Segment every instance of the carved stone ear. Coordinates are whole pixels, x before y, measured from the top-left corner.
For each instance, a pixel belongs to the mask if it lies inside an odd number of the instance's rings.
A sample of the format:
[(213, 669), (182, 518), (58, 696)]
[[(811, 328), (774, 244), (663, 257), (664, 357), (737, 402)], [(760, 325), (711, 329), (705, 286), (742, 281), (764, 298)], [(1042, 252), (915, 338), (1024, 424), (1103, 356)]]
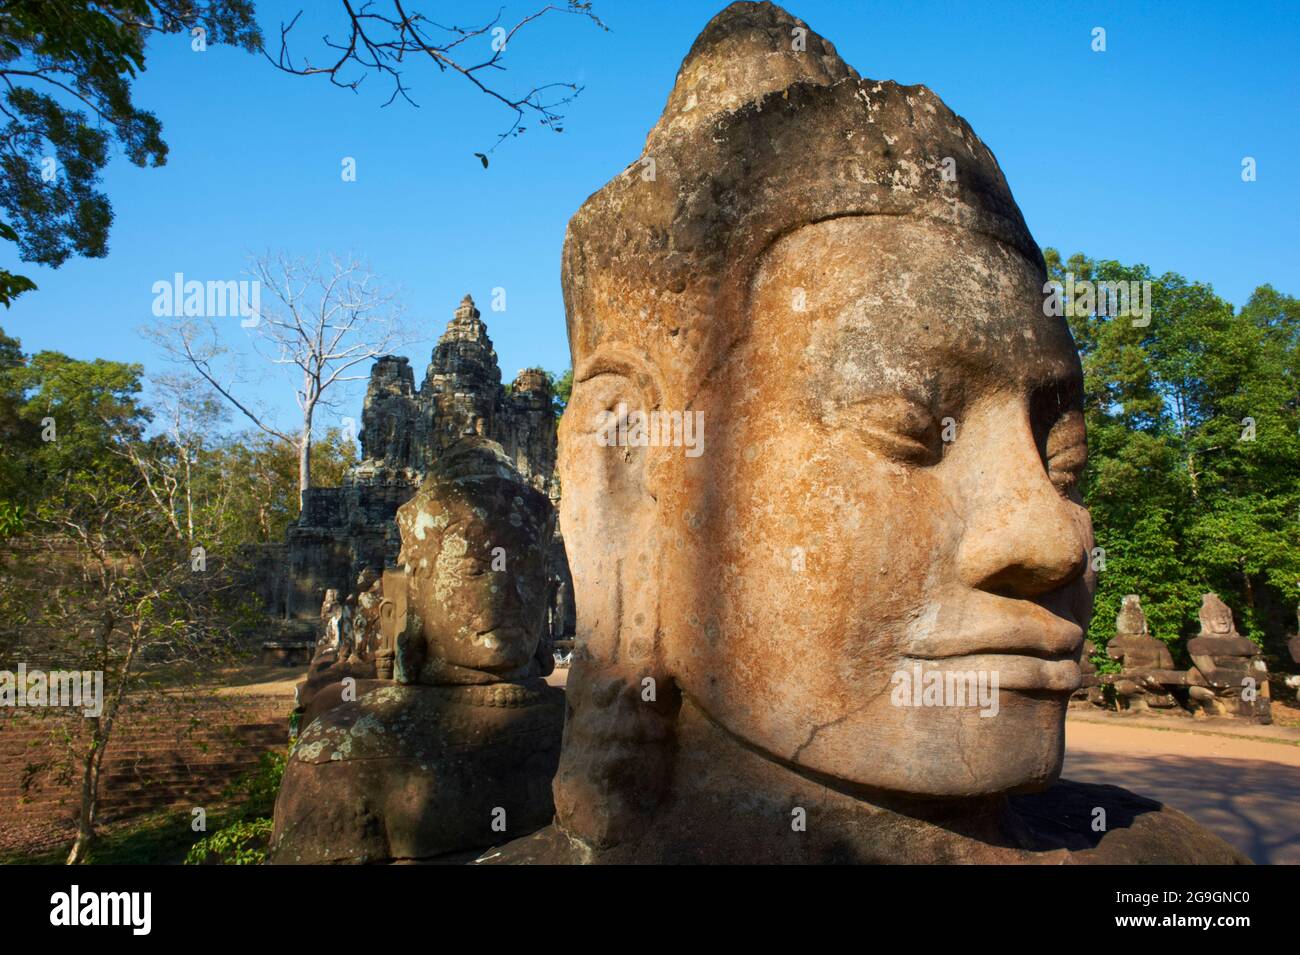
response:
[(603, 352), (577, 365), (572, 396), (560, 425), (561, 524), (567, 540), (584, 542), (567, 550), (584, 654), (596, 662), (629, 658), (623, 643), (639, 636), (639, 627), (654, 625), (657, 603), (656, 578), (647, 574), (661, 533), (659, 508), (652, 473), (654, 459), (664, 450), (631, 442), (628, 429), (618, 427), (634, 412), (647, 412), (659, 407), (662, 393), (658, 380), (643, 360), (616, 352)]
[(391, 649), (396, 647), (396, 638), (406, 628), (407, 606), (407, 576), (404, 571), (390, 569), (384, 571), (382, 592), (383, 596), (379, 609), (379, 627), (384, 646)]
[(652, 491), (646, 483), (651, 449), (637, 443), (629, 421), (658, 408), (662, 391), (655, 373), (643, 358), (618, 350), (598, 353), (580, 365), (576, 371), (573, 392), (560, 426), (561, 474), (568, 471), (570, 480), (584, 485), (584, 494), (600, 495), (614, 508), (637, 508)]

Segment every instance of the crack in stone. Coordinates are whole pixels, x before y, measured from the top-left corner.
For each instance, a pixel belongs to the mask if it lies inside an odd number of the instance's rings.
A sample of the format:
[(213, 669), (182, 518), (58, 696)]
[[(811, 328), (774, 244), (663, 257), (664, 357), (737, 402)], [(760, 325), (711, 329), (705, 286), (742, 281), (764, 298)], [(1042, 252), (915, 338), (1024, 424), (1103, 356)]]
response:
[(791, 762), (797, 762), (800, 755), (808, 746), (812, 744), (818, 734), (824, 730), (841, 723), (860, 712), (872, 701), (868, 700), (855, 707), (851, 710), (832, 720), (814, 726), (805, 741), (797, 747), (789, 758)]

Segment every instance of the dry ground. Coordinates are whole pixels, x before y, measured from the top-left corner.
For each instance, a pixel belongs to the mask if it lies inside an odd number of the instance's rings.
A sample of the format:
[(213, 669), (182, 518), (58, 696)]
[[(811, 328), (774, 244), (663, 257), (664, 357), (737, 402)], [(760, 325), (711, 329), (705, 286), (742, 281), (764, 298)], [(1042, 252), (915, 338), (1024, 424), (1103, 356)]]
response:
[(1095, 710), (1071, 711), (1066, 726), (1066, 778), (1122, 786), (1180, 809), (1250, 856), (1257, 863), (1300, 864), (1300, 730), (1294, 726), (1295, 707), (1274, 702), (1275, 726), (1258, 727), (1224, 719), (1197, 721), (1164, 715), (1147, 718), (1133, 718)]

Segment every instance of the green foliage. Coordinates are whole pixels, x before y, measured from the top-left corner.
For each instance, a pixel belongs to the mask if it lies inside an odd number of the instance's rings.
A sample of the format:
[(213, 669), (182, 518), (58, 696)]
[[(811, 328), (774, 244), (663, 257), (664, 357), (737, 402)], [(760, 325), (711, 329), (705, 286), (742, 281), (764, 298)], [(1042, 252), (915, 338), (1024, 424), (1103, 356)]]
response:
[(557, 378), (549, 372), (548, 377), (551, 381), (554, 398), (554, 408), (557, 419), (562, 415), (570, 399), (573, 385), (573, 373), (572, 368), (568, 368)]
[(272, 829), (271, 813), (279, 790), (287, 760), (286, 752), (266, 752), (260, 757), (258, 768), (235, 783), (226, 792), (227, 798), (240, 798), (242, 802), (233, 821), (194, 843), (185, 860), (186, 865), (213, 864), (239, 865), (260, 864), (265, 861)]
[[(8, 0), (0, 6), (0, 76), (6, 83), (0, 110), (7, 122), (0, 129), (0, 205), (10, 221), (0, 224), (0, 239), (17, 243), (21, 259), (57, 267), (73, 255), (103, 258), (113, 217), (111, 203), (98, 187), (113, 146), (118, 145), (132, 164), (140, 167), (165, 165), (167, 152), (158, 118), (133, 103), (130, 82), (145, 69), (145, 43), (150, 34), (188, 33), (194, 26), (205, 29), (207, 43), (236, 45), (251, 52), (261, 48), (251, 0), (188, 0), (184, 3), (142, 0)], [(35, 287), (28, 278), (0, 270), (0, 302), (8, 306), (14, 297)]]
[[(195, 492), (202, 526), (210, 529), (210, 539), (220, 540), (229, 549), (244, 544), (282, 541), (288, 527), (299, 514), (298, 451), (293, 445), (257, 431), (247, 431), (217, 441), (200, 454), (195, 477)], [(347, 469), (356, 463), (356, 445), (334, 427), (313, 443), (311, 466), (313, 486), (340, 486)]]
[(36, 515), (40, 502), (61, 499), (82, 479), (107, 483), (130, 480), (130, 466), (116, 452), (116, 435), (138, 437), (149, 422), (149, 413), (139, 402), (141, 366), (101, 360), (81, 361), (51, 350), (25, 357), (19, 342), (0, 333), (0, 512), (11, 516), (5, 525), (14, 530), (13, 514)]
[[(125, 486), (139, 483), (143, 469), (181, 537), (202, 543), (209, 552), (234, 553), (241, 545), (280, 541), (299, 511), (298, 452), (292, 444), (255, 431), (223, 436), (215, 430), (225, 412), (200, 382), (160, 378), (154, 389), (162, 398), (148, 406), (143, 401), (142, 366), (101, 360), (83, 361), (53, 351), (24, 356), (19, 342), (0, 331), (0, 539), (14, 535), (41, 504), (70, 507), (69, 493), (80, 478)], [(330, 429), (313, 444), (312, 483), (337, 486), (356, 459), (356, 447), (339, 429)]]
[(214, 832), (195, 843), (185, 858), (185, 865), (217, 864), (236, 865), (255, 865), (263, 863), (266, 859), (273, 824), (271, 818), (263, 817), (249, 820), (241, 820)]
[(1129, 317), (1082, 315), (1069, 319), (1083, 361), (1090, 461), (1082, 487), (1107, 564), (1100, 574), (1090, 638), (1101, 647), (1110, 639), (1123, 594), (1140, 594), (1153, 634), (1171, 643), (1195, 634), (1201, 594), (1212, 589), (1233, 607), (1241, 630), (1278, 656), (1300, 593), (1300, 318), (1300, 301), (1262, 285), (1239, 312), (1215, 295), (1212, 288), (1171, 272), (1157, 277), (1147, 268), (1076, 255), (1065, 261), (1052, 248), (1045, 251), (1050, 279), (1151, 281), (1153, 308), (1149, 326), (1135, 326)]
[(280, 787), (287, 762), (288, 753), (279, 750), (261, 753), (257, 768), (232, 784), (225, 793), (226, 797), (239, 800), (243, 807), (242, 814), (245, 818), (270, 814)]
[[(37, 286), (30, 278), (10, 272), (6, 269), (0, 268), (0, 303), (9, 308), (15, 298), (27, 291), (35, 290)], [(11, 227), (0, 220), (0, 240), (18, 242), (18, 233)]]
[(16, 536), (22, 533), (24, 526), (23, 514), (24, 510), (23, 506), (14, 504), (12, 502), (0, 500), (0, 540)]
[[(212, 420), (201, 397), (180, 389), (181, 402), (162, 407), (163, 433), (147, 435), (152, 413), (142, 403), (140, 366), (103, 361), (80, 361), (54, 351), (24, 356), (19, 342), (0, 334), (0, 402), (8, 413), (0, 462), (0, 640), (0, 657), (104, 673), (106, 708), (86, 738), (61, 749), (69, 770), (86, 777), (95, 755), (108, 746), (118, 706), (137, 712), (153, 698), (184, 699), (174, 693), (179, 672), (202, 673), (227, 660), (250, 631), (251, 596), (240, 572), (239, 523), (228, 518), (242, 507), (212, 508), (204, 492), (226, 484), (206, 446), (221, 444), (206, 431)], [(193, 565), (194, 545), (202, 545), (205, 563)]]
[[(86, 777), (96, 755), (109, 745), (118, 706), (137, 712), (153, 698), (185, 699), (174, 692), (181, 674), (206, 672), (229, 657), (265, 618), (254, 611), (246, 581), (245, 544), (281, 539), (298, 512), (297, 453), (289, 442), (221, 436), (214, 430), (222, 415), (205, 388), (184, 381), (156, 382), (154, 408), (142, 404), (141, 367), (99, 360), (81, 361), (54, 351), (25, 356), (19, 342), (0, 333), (0, 567), (0, 657), (103, 672), (107, 707), (88, 738), (59, 748), (62, 770)], [(269, 758), (237, 794), (245, 801), (241, 831), (227, 833), (211, 848), (215, 856), (241, 861), (256, 860), (254, 815), (269, 815), (284, 762)], [(333, 430), (318, 445), (314, 469), (318, 479), (337, 484), (355, 458), (355, 444)], [(79, 860), (100, 857), (92, 818), (90, 835), (76, 845)], [(175, 845), (175, 831), (164, 826), (157, 845)], [(203, 567), (192, 564), (196, 544), (206, 558)]]

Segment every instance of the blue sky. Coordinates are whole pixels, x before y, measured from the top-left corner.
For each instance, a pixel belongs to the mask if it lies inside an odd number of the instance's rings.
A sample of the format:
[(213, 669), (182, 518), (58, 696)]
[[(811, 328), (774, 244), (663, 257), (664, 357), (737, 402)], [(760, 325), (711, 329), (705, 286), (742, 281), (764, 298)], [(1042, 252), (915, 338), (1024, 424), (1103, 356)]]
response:
[[(400, 102), (381, 108), (390, 90), (378, 76), (365, 80), (359, 94), (278, 72), (260, 57), (217, 47), (196, 54), (181, 35), (156, 39), (135, 90), (137, 103), (160, 116), (171, 152), (165, 168), (139, 170), (118, 157), (103, 178), (116, 213), (107, 259), (73, 259), (58, 270), (22, 266), (41, 286), (0, 315), (0, 324), (26, 348), (144, 363), (150, 373), (169, 369), (137, 329), (151, 320), (152, 284), (178, 272), (200, 280), (238, 278), (247, 254), (278, 249), (301, 255), (355, 251), (397, 287), (424, 339), (406, 347), (420, 378), (433, 344), (463, 293), (476, 296), (508, 379), (522, 366), (568, 367), (558, 261), (566, 222), (584, 199), (635, 158), (665, 102), (682, 56), (721, 2), (595, 0), (608, 33), (577, 17), (550, 14), (521, 33), (509, 48), (502, 83), (520, 90), (542, 80), (569, 79), (585, 85), (559, 135), (536, 128), (494, 150), (488, 171), (475, 158), (509, 122), (508, 112), (463, 81), (412, 62), (405, 73), (418, 109)], [(1172, 270), (1209, 283), (1237, 306), (1262, 282), (1300, 294), (1300, 262), (1294, 238), (1300, 212), (1300, 5), (1293, 3), (1056, 4), (1039, 2), (930, 3), (799, 0), (787, 7), (823, 34), (864, 77), (926, 84), (967, 120), (997, 156), (1038, 244)], [(282, 21), (307, 6), (296, 49), (319, 52), (319, 34), (342, 28), (335, 0), (258, 0), (259, 19), (270, 42)], [(252, 387), (292, 422), (292, 386), (269, 371)], [(462, 24), (491, 19), (497, 3), (456, 3)], [(357, 181), (344, 183), (339, 173), (343, 156), (356, 158)], [(507, 289), (506, 312), (487, 309), (493, 287)], [(1241, 160), (1256, 158), (1258, 181), (1242, 183)], [(509, 2), (503, 22), (542, 5)], [(1107, 52), (1093, 53), (1091, 32), (1105, 27)], [(359, 391), (342, 403), (340, 414), (359, 412)]]

